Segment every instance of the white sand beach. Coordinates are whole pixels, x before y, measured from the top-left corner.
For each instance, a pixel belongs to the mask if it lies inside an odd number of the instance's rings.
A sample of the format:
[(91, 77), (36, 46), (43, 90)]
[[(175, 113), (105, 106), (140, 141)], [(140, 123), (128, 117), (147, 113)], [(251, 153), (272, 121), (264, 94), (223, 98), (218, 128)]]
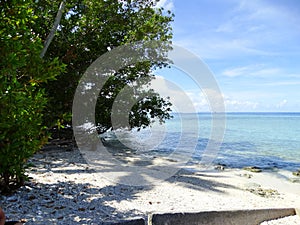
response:
[[(1, 196), (0, 200), (9, 220), (23, 219), (28, 224), (98, 224), (102, 221), (115, 221), (132, 218), (144, 217), (148, 214), (156, 212), (160, 213), (171, 212), (195, 212), (215, 210), (246, 209), (273, 208), (300, 208), (300, 183), (290, 181), (281, 176), (292, 176), (291, 172), (281, 172), (277, 173), (271, 172), (254, 173), (239, 169), (226, 169), (222, 170), (212, 169), (203, 171), (195, 166), (188, 170), (181, 170), (171, 178), (151, 186), (130, 186), (114, 183), (105, 178), (97, 175), (82, 158), (79, 150), (53, 146), (36, 154), (31, 161), (36, 165), (27, 171), (32, 179), (23, 187), (10, 196)], [(299, 216), (293, 216), (288, 219), (292, 224), (300, 224)]]

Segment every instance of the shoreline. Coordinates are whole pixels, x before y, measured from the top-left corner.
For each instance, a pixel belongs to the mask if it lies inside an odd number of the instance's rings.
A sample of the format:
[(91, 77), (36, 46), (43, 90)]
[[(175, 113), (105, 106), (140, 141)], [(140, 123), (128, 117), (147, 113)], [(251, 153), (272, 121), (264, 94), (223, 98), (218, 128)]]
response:
[(24, 219), (29, 224), (99, 224), (99, 220), (104, 222), (109, 221), (118, 221), (131, 218), (143, 217), (150, 213), (194, 212), (216, 210), (254, 209), (273, 208), (300, 208), (300, 183), (293, 183), (272, 172), (254, 173), (239, 169), (230, 169), (218, 170), (214, 169), (202, 171), (200, 167), (194, 166), (179, 170), (175, 175), (157, 184), (146, 186), (128, 186), (112, 182), (104, 177), (98, 176), (92, 168), (86, 163), (78, 149), (58, 146), (51, 146), (34, 155), (30, 161), (36, 165), (28, 170), (28, 175), (33, 178), (11, 196), (0, 196), (1, 205), (5, 209), (8, 220)]

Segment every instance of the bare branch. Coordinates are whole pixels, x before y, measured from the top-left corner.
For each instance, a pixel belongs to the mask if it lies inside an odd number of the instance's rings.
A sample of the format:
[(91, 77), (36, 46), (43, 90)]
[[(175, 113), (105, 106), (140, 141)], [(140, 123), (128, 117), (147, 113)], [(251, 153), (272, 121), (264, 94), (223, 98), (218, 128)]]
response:
[(47, 50), (55, 35), (55, 33), (61, 20), (61, 19), (65, 5), (65, 0), (63, 0), (60, 4), (55, 20), (55, 21), (51, 30), (44, 44), (44, 47), (40, 55), (40, 56), (42, 59), (47, 51)]

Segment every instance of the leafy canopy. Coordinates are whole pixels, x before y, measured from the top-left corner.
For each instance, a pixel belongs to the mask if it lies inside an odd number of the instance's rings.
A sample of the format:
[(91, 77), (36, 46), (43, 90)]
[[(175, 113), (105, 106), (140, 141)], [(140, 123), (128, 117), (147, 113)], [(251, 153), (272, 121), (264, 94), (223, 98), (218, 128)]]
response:
[[(66, 70), (57, 80), (49, 82), (44, 86), (50, 99), (47, 108), (47, 122), (59, 124), (70, 123), (73, 98), (78, 83), (83, 74), (93, 61), (110, 49), (138, 41), (145, 41), (156, 40), (165, 42), (159, 50), (157, 60), (147, 61), (136, 64), (111, 73), (111, 77), (102, 89), (98, 97), (98, 102), (96, 108), (96, 120), (99, 132), (104, 132), (111, 127), (111, 109), (117, 95), (126, 85), (133, 85), (138, 80), (144, 80), (146, 86), (154, 77), (152, 73), (154, 68), (167, 65), (166, 53), (170, 48), (172, 35), (171, 28), (171, 23), (173, 19), (171, 12), (166, 12), (162, 9), (154, 8), (156, 1), (148, 0), (81, 0), (70, 0), (66, 2), (65, 10), (58, 29), (45, 57), (51, 60), (57, 57), (66, 65)], [(135, 104), (130, 113), (130, 127), (141, 127), (148, 126), (154, 117), (162, 121), (169, 118), (170, 103), (152, 91), (149, 96), (142, 99)], [(56, 0), (38, 0), (34, 5), (34, 14), (39, 16), (32, 28), (44, 41), (53, 24), (60, 1)], [(142, 88), (137, 87), (137, 91), (143, 92)]]

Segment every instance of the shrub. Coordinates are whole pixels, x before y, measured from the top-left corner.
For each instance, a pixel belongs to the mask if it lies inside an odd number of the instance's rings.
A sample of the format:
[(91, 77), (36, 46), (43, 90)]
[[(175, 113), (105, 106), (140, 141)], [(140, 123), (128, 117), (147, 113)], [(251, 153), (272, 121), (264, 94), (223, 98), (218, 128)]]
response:
[(31, 1), (23, 0), (16, 0), (12, 1), (4, 1), (0, 6), (0, 14), (2, 19), (0, 23), (0, 129), (0, 190), (5, 191), (9, 191), (13, 188), (23, 184), (24, 180), (26, 179), (25, 170), (28, 158), (34, 154), (46, 141), (45, 129), (42, 124), (44, 111), (47, 100), (43, 89), (39, 87), (43, 83), (53, 79), (62, 72), (63, 66), (59, 64), (57, 58), (51, 61), (47, 61), (40, 58), (40, 53), (43, 47), (42, 40), (30, 29), (30, 25), (34, 23), (36, 17), (33, 10), (30, 7)]
[[(42, 91), (26, 90), (20, 82), (13, 83), (3, 82), (1, 87), (0, 110), (0, 146), (1, 150), (0, 167), (0, 174), (2, 179), (2, 183), (1, 185), (3, 190), (7, 191), (13, 187), (22, 185), (25, 178), (25, 168), (27, 159), (35, 153), (41, 146), (44, 142), (46, 137), (43, 134), (44, 132), (41, 125), (43, 116), (42, 111), (45, 105), (46, 101)], [(5, 89), (2, 87), (8, 85)], [(5, 93), (2, 92), (6, 89)]]

